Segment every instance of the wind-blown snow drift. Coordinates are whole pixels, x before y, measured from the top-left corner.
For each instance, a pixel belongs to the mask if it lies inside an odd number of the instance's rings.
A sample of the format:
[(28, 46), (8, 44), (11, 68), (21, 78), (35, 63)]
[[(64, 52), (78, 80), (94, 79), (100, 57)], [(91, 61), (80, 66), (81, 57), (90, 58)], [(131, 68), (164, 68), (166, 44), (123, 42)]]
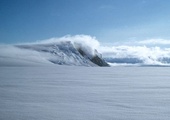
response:
[(60, 38), (52, 38), (47, 40), (39, 41), (35, 43), (24, 44), (16, 45), (0, 45), (0, 66), (5, 65), (52, 65), (56, 64), (65, 65), (90, 66), (106, 66), (108, 65), (105, 61), (114, 66), (124, 65), (151, 66), (170, 66), (170, 49), (168, 46), (170, 40), (155, 39), (140, 41), (136, 41), (125, 43), (121, 43), (114, 45), (114, 43), (110, 46), (105, 46), (100, 43), (96, 38), (86, 35), (78, 35), (72, 36), (68, 35)]

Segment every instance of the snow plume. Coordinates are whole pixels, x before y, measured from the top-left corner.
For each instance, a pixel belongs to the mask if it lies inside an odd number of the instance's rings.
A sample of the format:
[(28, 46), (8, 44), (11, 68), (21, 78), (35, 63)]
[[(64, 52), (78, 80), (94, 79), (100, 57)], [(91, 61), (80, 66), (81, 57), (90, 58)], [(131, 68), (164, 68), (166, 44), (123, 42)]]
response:
[(80, 48), (87, 53), (94, 55), (95, 53), (95, 49), (98, 49), (100, 45), (99, 41), (94, 37), (87, 35), (76, 35), (74, 36), (68, 35), (65, 36), (60, 38), (52, 38), (45, 40), (43, 40), (37, 43), (45, 44), (49, 44), (53, 43), (54, 44), (60, 42), (66, 41), (70, 41), (74, 46), (74, 47), (78, 49)]

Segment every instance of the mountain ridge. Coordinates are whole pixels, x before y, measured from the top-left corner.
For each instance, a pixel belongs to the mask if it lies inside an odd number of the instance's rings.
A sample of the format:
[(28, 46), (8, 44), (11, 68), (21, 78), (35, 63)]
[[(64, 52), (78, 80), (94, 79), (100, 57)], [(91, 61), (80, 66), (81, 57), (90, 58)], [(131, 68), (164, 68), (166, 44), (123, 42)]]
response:
[(93, 66), (108, 67), (109, 65), (102, 57), (102, 55), (98, 53), (96, 49), (92, 50), (91, 48), (91, 51), (89, 46), (78, 45), (80, 44), (78, 43), (73, 43), (70, 41), (60, 41), (60, 42), (44, 44), (37, 44), (19, 45), (15, 45), (17, 48), (30, 50), (38, 52), (42, 54), (43, 54), (43, 58), (45, 55), (45, 59), (46, 59), (52, 63), (54, 64), (63, 65), (68, 65), (85, 66)]

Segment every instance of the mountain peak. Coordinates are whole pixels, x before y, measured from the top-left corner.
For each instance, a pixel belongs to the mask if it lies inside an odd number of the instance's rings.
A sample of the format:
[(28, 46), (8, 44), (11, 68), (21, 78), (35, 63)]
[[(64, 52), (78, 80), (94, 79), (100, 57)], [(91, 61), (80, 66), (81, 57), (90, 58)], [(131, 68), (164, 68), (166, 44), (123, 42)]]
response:
[(24, 49), (34, 51), (39, 53), (39, 57), (41, 57), (54, 64), (64, 65), (68, 65), (85, 66), (109, 66), (102, 57), (102, 55), (98, 53), (98, 52), (95, 48), (94, 50), (91, 48), (89, 46), (78, 43), (74, 43), (70, 41), (58, 41), (60, 42), (52, 43), (40, 44), (22, 45), (17, 45), (16, 47), (20, 49)]

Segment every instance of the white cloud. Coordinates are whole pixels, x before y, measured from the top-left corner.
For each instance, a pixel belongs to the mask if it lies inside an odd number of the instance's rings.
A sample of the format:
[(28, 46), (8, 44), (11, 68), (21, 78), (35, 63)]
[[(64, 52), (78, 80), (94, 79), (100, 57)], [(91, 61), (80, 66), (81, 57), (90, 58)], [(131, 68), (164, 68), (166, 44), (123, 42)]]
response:
[(89, 35), (77, 35), (71, 36), (72, 35), (68, 35), (58, 38), (52, 38), (45, 40), (43, 40), (36, 43), (45, 44), (51, 43), (49, 44), (63, 41), (69, 41), (73, 43), (74, 46), (75, 44), (75, 47), (80, 47), (84, 49), (84, 50), (89, 52), (93, 54), (94, 50), (99, 48), (100, 44), (98, 40), (96, 38)]
[(73, 35), (75, 36), (67, 35), (59, 38), (55, 37), (57, 38), (52, 38), (44, 40), (37, 42), (38, 43), (43, 43), (41, 44), (46, 43), (44, 44), (49, 43), (53, 43), (63, 41), (79, 42), (83, 42), (83, 43), (88, 45), (89, 46), (93, 47), (94, 48), (98, 47), (100, 44), (98, 40), (97, 41), (96, 37), (93, 37), (89, 35), (85, 35), (81, 34), (83, 35)]

